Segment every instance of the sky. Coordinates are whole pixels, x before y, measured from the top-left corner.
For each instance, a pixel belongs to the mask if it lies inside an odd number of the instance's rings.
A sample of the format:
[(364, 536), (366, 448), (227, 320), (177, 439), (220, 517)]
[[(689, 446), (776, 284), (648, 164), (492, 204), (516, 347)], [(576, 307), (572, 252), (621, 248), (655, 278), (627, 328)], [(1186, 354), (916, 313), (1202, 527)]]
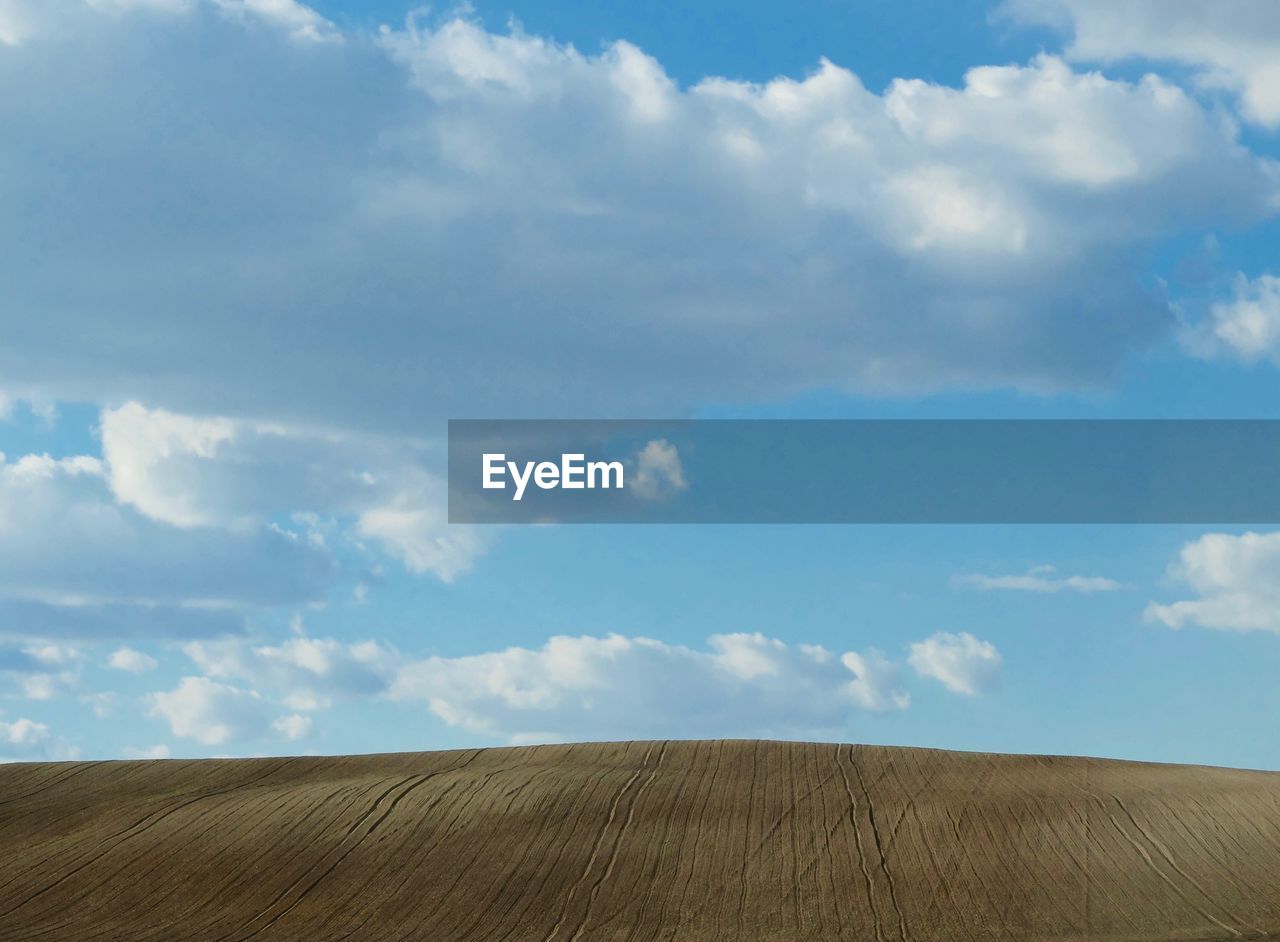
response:
[(17, 760), (329, 754), (598, 739), (760, 737), (1101, 756), (1280, 769), (1280, 532), (1261, 526), (462, 526), (446, 522), (445, 435), (448, 418), (1280, 418), (1280, 24), (1270, 0), (741, 3), (490, 3), (414, 10), (394, 0), (0, 0), (0, 759)]

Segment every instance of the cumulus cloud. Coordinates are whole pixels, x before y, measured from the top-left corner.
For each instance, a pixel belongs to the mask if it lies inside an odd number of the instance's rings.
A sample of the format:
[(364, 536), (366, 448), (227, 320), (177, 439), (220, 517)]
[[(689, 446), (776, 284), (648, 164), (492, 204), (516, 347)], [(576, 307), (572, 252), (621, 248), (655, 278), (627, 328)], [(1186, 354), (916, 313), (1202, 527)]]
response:
[[(712, 78), (681, 88), (652, 57), (622, 41), (593, 56), (521, 31), (495, 33), (456, 17), (325, 44), (259, 36), (215, 2), (192, 2), (185, 13), (102, 12), (81, 4), (58, 4), (59, 29), (16, 47), (0, 47), (0, 82), (24, 93), (0, 97), (3, 220), (0, 229), (6, 302), (28, 325), (0, 348), (5, 383), (79, 401), (142, 401), (184, 413), (263, 417), (306, 426), (420, 431), (426, 421), (471, 415), (686, 413), (701, 403), (819, 388), (913, 390), (970, 385), (1049, 389), (1105, 382), (1125, 356), (1174, 326), (1166, 300), (1143, 286), (1148, 249), (1167, 236), (1257, 220), (1276, 211), (1277, 171), (1192, 98), (1156, 77), (1128, 83), (1074, 70), (1057, 58), (972, 70), (958, 89), (905, 78), (877, 95), (839, 64), (820, 62), (808, 77), (755, 84)], [(307, 18), (297, 3), (270, 3), (277, 19)], [(383, 516), (373, 532), (395, 532)]]
[(957, 634), (940, 632), (927, 639), (911, 645), (908, 660), (913, 669), (922, 676), (937, 680), (954, 693), (970, 696), (976, 695), (991, 687), (998, 678), (1003, 659), (993, 644), (980, 640), (965, 631)]
[(158, 665), (158, 661), (149, 655), (125, 646), (121, 646), (111, 653), (106, 664), (111, 668), (137, 674), (145, 673), (155, 669)]
[(1175, 629), (1190, 625), (1216, 629), (1280, 631), (1280, 532), (1262, 533), (1249, 532), (1241, 535), (1210, 533), (1184, 545), (1169, 573), (1174, 580), (1189, 587), (1199, 597), (1168, 603), (1150, 602), (1145, 611), (1146, 619)]
[(433, 573), (443, 581), (450, 582), (471, 569), (476, 559), (488, 546), (490, 541), (477, 527), (448, 524), (447, 497), (444, 482), (434, 475), (414, 474), (401, 481), (402, 487), (384, 501), (371, 505), (359, 513), (356, 528), (358, 534), (377, 542), (414, 573)]
[(541, 739), (604, 739), (682, 736), (831, 736), (847, 731), (859, 711), (904, 709), (910, 700), (899, 685), (897, 668), (877, 651), (836, 653), (817, 646), (793, 645), (757, 634), (712, 635), (705, 649), (695, 649), (646, 638), (613, 636), (556, 636), (537, 649), (514, 647), (491, 653), (453, 658), (433, 657), (406, 664), (396, 676), (389, 695), (395, 699), (422, 702), (446, 723), (477, 733), (518, 741)]
[[(755, 84), (712, 77), (681, 87), (653, 57), (622, 41), (594, 55), (516, 30), (494, 33), (465, 18), (413, 19), (403, 28), (348, 36), (298, 0), (0, 0), (0, 87), (23, 90), (0, 98), (2, 308), (23, 323), (0, 347), (5, 389), (30, 400), (111, 403), (101, 414), (103, 458), (22, 456), (0, 465), (0, 632), (32, 635), (201, 636), (241, 630), (252, 607), (320, 602), (335, 575), (334, 553), (378, 551), (447, 581), (467, 571), (486, 546), (479, 530), (448, 526), (433, 423), (448, 415), (687, 413), (701, 403), (827, 387), (886, 390), (1009, 384), (1040, 389), (1095, 383), (1174, 322), (1165, 299), (1145, 288), (1140, 258), (1168, 235), (1260, 220), (1276, 210), (1276, 165), (1242, 147), (1232, 127), (1162, 79), (1115, 81), (1045, 55), (1023, 65), (973, 68), (958, 89), (904, 78), (877, 95), (839, 64), (821, 61), (808, 76)], [(686, 484), (678, 455), (656, 442), (636, 467), (641, 488)]]
[(1005, 590), (1041, 593), (1057, 593), (1065, 591), (1090, 594), (1091, 593), (1115, 591), (1124, 588), (1124, 584), (1106, 577), (1073, 575), (1057, 576), (1055, 567), (1047, 565), (1035, 567), (1024, 574), (1012, 575), (991, 575), (979, 573), (962, 573), (953, 577), (953, 584), (985, 590)]
[(10, 721), (0, 720), (0, 762), (74, 759), (78, 757), (78, 750), (59, 737), (53, 735), (48, 725), (25, 717)]
[(10, 722), (0, 721), (0, 748), (9, 754), (21, 750), (30, 750), (49, 739), (49, 729), (46, 724), (23, 718)]
[(334, 572), (329, 553), (270, 528), (192, 531), (158, 523), (117, 502), (110, 491), (103, 462), (88, 455), (58, 459), (43, 455), (28, 455), (0, 465), (0, 632), (31, 636), (90, 633), (119, 626), (122, 634), (136, 634), (138, 625), (152, 629), (175, 628), (180, 635), (235, 630), (240, 623), (225, 610), (251, 605), (301, 604), (321, 598)]
[(1261, 360), (1280, 361), (1280, 278), (1266, 273), (1252, 280), (1242, 274), (1236, 277), (1232, 298), (1213, 304), (1208, 319), (1189, 328), (1184, 335), (1184, 344), (1193, 352), (1206, 357), (1226, 355), (1251, 363)]
[(173, 735), (207, 745), (237, 745), (267, 741), (296, 741), (310, 734), (314, 720), (308, 715), (331, 706), (338, 699), (379, 697), (388, 689), (401, 658), (391, 649), (373, 642), (349, 644), (333, 640), (294, 636), (277, 645), (251, 643), (238, 637), (188, 643), (183, 649), (200, 673), (183, 677), (174, 689), (152, 692), (145, 699), (148, 714), (167, 722)]
[[(956, 88), (905, 78), (873, 93), (850, 70), (823, 60), (806, 76), (754, 84), (713, 77), (682, 88), (645, 52), (621, 41), (594, 55), (516, 30), (493, 33), (466, 19), (422, 20), (376, 35), (345, 35), (298, 0), (0, 0), (0, 88), (22, 91), (0, 96), (0, 274), (6, 286), (0, 316), (23, 325), (0, 344), (0, 376), (24, 397), (102, 403), (103, 458), (27, 456), (0, 462), (0, 631), (26, 636), (87, 633), (209, 635), (242, 628), (246, 609), (320, 602), (335, 573), (323, 520), (343, 517), (342, 533), (450, 580), (484, 548), (474, 532), (448, 528), (423, 429), (444, 416), (687, 413), (699, 404), (828, 387), (876, 391), (1002, 385), (1047, 389), (1104, 382), (1128, 354), (1174, 326), (1168, 303), (1148, 282), (1144, 259), (1167, 237), (1273, 217), (1280, 185), (1275, 163), (1246, 149), (1231, 123), (1164, 79), (1114, 80), (1045, 55), (1021, 65), (974, 68)], [(849, 708), (889, 709), (906, 704), (887, 658), (870, 652), (839, 654), (748, 636), (715, 636), (704, 651), (613, 635), (412, 664), (336, 642), (193, 651), (204, 672), (149, 700), (151, 711), (197, 742), (286, 734), (333, 696), (391, 689), (459, 725), (505, 736), (574, 735), (581, 715), (591, 736), (636, 725), (639, 704), (664, 720), (741, 730), (838, 728)], [(678, 466), (656, 451), (649, 463), (670, 482)], [(581, 678), (556, 673), (563, 658), (583, 663)]]
[(413, 440), (307, 429), (272, 423), (183, 415), (133, 402), (102, 412), (101, 429), (107, 478), (116, 497), (150, 518), (179, 527), (221, 527), (233, 529), (262, 524), (286, 512), (303, 521), (338, 515), (350, 518), (355, 534), (375, 542), (416, 573), (431, 572), (448, 582), (468, 569), (487, 543), (474, 528), (448, 525), (445, 482), (427, 467), (441, 463), (437, 447)]
[(75, 647), (47, 643), (31, 645), (0, 643), (0, 679), (7, 681), (8, 694), (30, 700), (51, 700), (75, 689), (79, 684), (82, 655)]
[(150, 694), (146, 700), (148, 713), (166, 721), (175, 736), (191, 739), (203, 745), (222, 745), (235, 741), (256, 738), (267, 728), (266, 706), (257, 692), (214, 681), (204, 677), (188, 676), (182, 678), (174, 689)]
[(272, 728), (283, 736), (286, 740), (295, 741), (303, 738), (311, 731), (312, 721), (310, 717), (299, 714), (291, 714), (273, 721)]
[[(900, 664), (876, 649), (833, 651), (818, 645), (792, 644), (759, 634), (713, 634), (701, 648), (618, 634), (552, 637), (539, 647), (519, 647), (455, 657), (408, 655), (376, 641), (349, 643), (330, 638), (291, 637), (278, 644), (254, 644), (240, 637), (190, 643), (184, 649), (200, 674), (183, 678), (177, 688), (148, 696), (149, 713), (169, 722), (173, 734), (211, 745), (309, 737), (322, 711), (341, 701), (365, 703), (379, 699), (422, 704), (445, 724), (505, 742), (580, 741), (608, 739), (758, 737), (821, 739), (849, 737), (865, 715), (905, 710), (912, 701), (902, 682)], [(941, 680), (953, 692), (971, 695), (993, 682), (1001, 660), (993, 647), (968, 635), (938, 635), (911, 647), (911, 663), (918, 673)]]
[(1137, 58), (1185, 63), (1199, 70), (1199, 81), (1205, 86), (1229, 89), (1239, 95), (1241, 110), (1249, 119), (1271, 128), (1280, 127), (1280, 22), (1272, 0), (1220, 0), (1213, 2), (1178, 0), (1127, 0), (1121, 4), (1104, 0), (1009, 0), (1005, 7), (1017, 17), (1063, 28), (1074, 36), (1068, 53), (1074, 58), (1103, 62)]
[(400, 659), (393, 649), (372, 641), (345, 643), (329, 638), (292, 637), (277, 645), (252, 645), (234, 638), (188, 644), (183, 649), (207, 677), (223, 680), (235, 680), (265, 692), (295, 711), (311, 711), (329, 707), (335, 698), (376, 695), (386, 690)]
[(657, 439), (647, 443), (635, 457), (627, 486), (641, 497), (650, 500), (657, 500), (687, 489), (688, 484), (677, 448), (665, 439)]
[(31, 700), (50, 700), (73, 690), (79, 683), (80, 664), (84, 656), (75, 647), (46, 643), (23, 649), (37, 669), (29, 673), (22, 680), (22, 695)]

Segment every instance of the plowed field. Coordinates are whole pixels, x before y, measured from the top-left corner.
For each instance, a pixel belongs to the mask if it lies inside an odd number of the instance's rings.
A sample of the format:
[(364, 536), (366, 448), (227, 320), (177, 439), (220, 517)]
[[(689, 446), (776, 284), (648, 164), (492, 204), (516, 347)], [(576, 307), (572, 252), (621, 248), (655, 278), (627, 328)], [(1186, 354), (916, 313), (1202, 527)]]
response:
[(0, 940), (390, 940), (539, 942), (685, 940), (856, 940), (860, 942), (1105, 939), (1112, 940), (1280, 938), (1280, 774), (1065, 758), (988, 755), (841, 745), (718, 741), (600, 744), (330, 758), (23, 764), (0, 767)]

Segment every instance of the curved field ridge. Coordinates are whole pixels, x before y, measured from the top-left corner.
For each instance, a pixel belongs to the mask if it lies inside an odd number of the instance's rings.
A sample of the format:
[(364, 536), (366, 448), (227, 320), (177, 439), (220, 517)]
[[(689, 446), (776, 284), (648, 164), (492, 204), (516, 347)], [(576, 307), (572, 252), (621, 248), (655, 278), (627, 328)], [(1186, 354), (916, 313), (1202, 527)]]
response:
[(1065, 758), (1004, 756), (841, 745), (716, 741), (579, 745), (329, 758), (21, 764), (0, 769), (0, 941), (97, 940), (396, 940), (524, 942), (843, 940), (866, 942), (1017, 940), (1198, 940), (1280, 937), (1280, 774)]

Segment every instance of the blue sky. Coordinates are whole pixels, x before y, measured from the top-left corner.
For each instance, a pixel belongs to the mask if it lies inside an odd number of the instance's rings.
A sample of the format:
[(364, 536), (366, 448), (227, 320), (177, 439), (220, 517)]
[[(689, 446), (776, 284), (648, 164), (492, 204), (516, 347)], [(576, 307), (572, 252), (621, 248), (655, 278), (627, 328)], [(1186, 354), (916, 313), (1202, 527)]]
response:
[(408, 15), (404, 4), (234, 0), (0, 0), (0, 83), (25, 92), (1, 96), (0, 326), (0, 758), (339, 753), (606, 737), (767, 736), (1279, 767), (1280, 534), (1242, 527), (456, 527), (444, 523), (442, 443), (447, 417), (1280, 417), (1280, 272), (1275, 263), (1280, 211), (1280, 27), (1265, 0), (1180, 4), (1029, 0), (1012, 3), (480, 4)]

